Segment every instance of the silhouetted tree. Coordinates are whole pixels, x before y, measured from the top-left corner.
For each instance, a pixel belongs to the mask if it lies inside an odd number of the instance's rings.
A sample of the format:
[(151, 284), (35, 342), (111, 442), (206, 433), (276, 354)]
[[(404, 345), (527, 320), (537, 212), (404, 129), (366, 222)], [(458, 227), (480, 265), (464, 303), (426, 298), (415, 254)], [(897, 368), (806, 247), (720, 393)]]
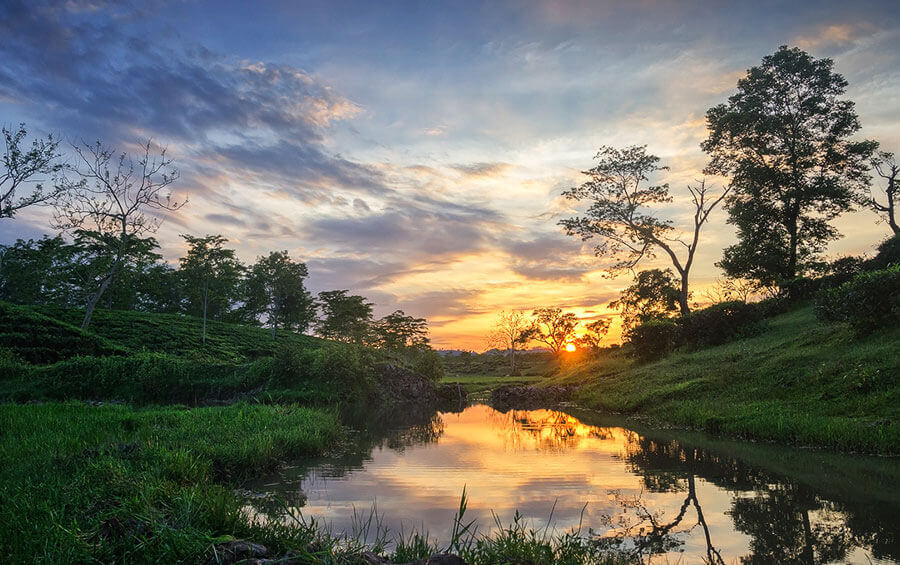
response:
[(231, 310), (232, 306), (239, 298), (240, 285), (245, 268), (237, 258), (233, 249), (228, 249), (223, 246), (228, 240), (220, 235), (209, 235), (202, 237), (181, 235), (189, 245), (188, 254), (180, 259), (180, 268), (178, 272), (184, 289), (185, 309), (189, 314), (202, 316), (202, 343), (206, 342), (207, 316), (211, 315), (214, 319), (220, 319)]
[(349, 290), (332, 290), (318, 293), (318, 306), (321, 312), (321, 316), (318, 323), (317, 332), (323, 338), (347, 342), (361, 344), (369, 340), (372, 330), (373, 319), (372, 314), (373, 303), (368, 302), (365, 297), (357, 295), (348, 295)]
[[(699, 235), (711, 212), (727, 194), (727, 189), (717, 196), (710, 195), (704, 179), (696, 186), (687, 185), (694, 207), (693, 232), (689, 243), (674, 237), (675, 228), (671, 221), (658, 218), (649, 207), (672, 202), (668, 184), (644, 185), (654, 173), (669, 169), (659, 165), (659, 157), (648, 153), (645, 145), (618, 149), (606, 146), (601, 147), (595, 157), (599, 162), (591, 169), (583, 173), (591, 178), (581, 185), (562, 192), (566, 198), (577, 201), (588, 200), (591, 204), (583, 215), (561, 220), (560, 224), (565, 228), (568, 235), (579, 236), (585, 241), (597, 237), (601, 242), (594, 247), (596, 256), (609, 256), (619, 260), (608, 269), (613, 273), (625, 269), (634, 269), (644, 258), (653, 258), (656, 250), (664, 251), (681, 279), (679, 305), (683, 316), (689, 313), (689, 276), (699, 242)], [(685, 247), (686, 255), (683, 259), (678, 253), (679, 246)]]
[(639, 324), (655, 319), (669, 317), (678, 310), (680, 291), (673, 273), (669, 270), (653, 269), (639, 272), (635, 278), (633, 284), (622, 291), (620, 298), (610, 303), (610, 307), (621, 310), (623, 319), (623, 325), (627, 331)]
[(6, 267), (0, 271), (0, 300), (21, 304), (47, 304), (70, 305), (78, 285), (77, 281), (74, 277), (73, 269), (78, 251), (76, 247), (68, 243), (59, 235), (52, 237), (45, 236), (38, 240), (26, 240), (18, 239), (14, 244), (0, 247), (0, 257)]
[(852, 102), (842, 98), (848, 82), (834, 71), (832, 59), (815, 59), (800, 49), (782, 46), (777, 52), (764, 58), (761, 65), (749, 69), (746, 76), (738, 81), (738, 93), (707, 111), (708, 137), (700, 146), (712, 157), (705, 172), (730, 176), (733, 190), (726, 203), (730, 222), (738, 227), (738, 243), (726, 249), (720, 265), (729, 276), (749, 278), (770, 284), (797, 277), (824, 247), (826, 243), (839, 235), (829, 222), (851, 208), (870, 182), (865, 167), (878, 144), (871, 141), (853, 141), (849, 138), (861, 128)]
[(373, 329), (375, 336), (375, 344), (380, 347), (388, 349), (401, 349), (409, 347), (418, 348), (428, 347), (429, 342), (427, 324), (425, 319), (406, 315), (402, 310), (397, 310), (375, 322)]
[(525, 314), (520, 311), (501, 311), (498, 316), (493, 328), (488, 337), (488, 341), (491, 346), (507, 351), (510, 362), (511, 374), (516, 374), (516, 352), (519, 347), (524, 345), (530, 340), (532, 333), (531, 325)]
[[(25, 138), (27, 134), (24, 124), (20, 124), (18, 130), (13, 131), (4, 127), (1, 131), (5, 144), (5, 150), (2, 156), (3, 167), (0, 171), (0, 218), (12, 218), (18, 210), (37, 204), (45, 203), (55, 198), (65, 189), (65, 185), (56, 185), (46, 189), (43, 183), (45, 179), (37, 178), (42, 175), (58, 173), (64, 166), (59, 162), (58, 143), (50, 134), (46, 139), (34, 139), (28, 148)], [(31, 185), (31, 191), (27, 194), (21, 195), (16, 193), (26, 184)]]
[(124, 153), (115, 158), (113, 149), (103, 147), (99, 141), (95, 145), (72, 146), (80, 161), (73, 169), (82, 179), (78, 182), (65, 181), (63, 185), (65, 190), (56, 204), (55, 225), (74, 234), (89, 244), (97, 255), (105, 257), (107, 268), (96, 281), (96, 287), (87, 300), (82, 328), (87, 330), (94, 309), (104, 293), (133, 254), (141, 249), (143, 237), (150, 233), (155, 233), (162, 221), (159, 212), (178, 210), (186, 203), (173, 201), (168, 188), (179, 176), (163, 148), (157, 157), (149, 140), (142, 148), (137, 161)]
[(578, 321), (574, 313), (567, 313), (558, 308), (539, 308), (534, 310), (532, 314), (533, 318), (530, 328), (530, 337), (547, 345), (554, 355), (558, 355), (561, 349), (569, 342), (573, 340)]
[(593, 353), (597, 353), (601, 348), (602, 341), (608, 332), (611, 324), (609, 319), (599, 319), (585, 324), (585, 330), (577, 339), (578, 347), (590, 349)]
[(265, 322), (270, 328), (274, 340), (278, 328), (301, 332), (306, 331), (315, 318), (315, 301), (304, 286), (304, 279), (309, 275), (306, 264), (293, 261), (286, 250), (259, 257), (255, 263), (249, 267), (244, 284), (244, 312), (256, 319), (265, 316)]
[(868, 204), (877, 212), (884, 215), (887, 222), (894, 234), (900, 234), (900, 228), (896, 214), (896, 201), (900, 187), (897, 183), (897, 177), (900, 172), (900, 166), (896, 161), (893, 153), (887, 152), (879, 152), (873, 160), (873, 167), (877, 175), (886, 181), (885, 193), (886, 199), (885, 204), (881, 204), (873, 193), (869, 195)]

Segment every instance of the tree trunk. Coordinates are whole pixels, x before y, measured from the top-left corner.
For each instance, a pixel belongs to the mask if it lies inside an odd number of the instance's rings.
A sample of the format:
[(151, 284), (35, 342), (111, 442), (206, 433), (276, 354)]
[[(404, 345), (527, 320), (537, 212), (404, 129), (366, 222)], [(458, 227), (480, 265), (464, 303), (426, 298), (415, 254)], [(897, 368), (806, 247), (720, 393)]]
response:
[(89, 326), (94, 309), (105, 291), (115, 276), (119, 268), (119, 263), (116, 263), (110, 271), (104, 278), (99, 288), (90, 299), (87, 304), (84, 318), (80, 328), (85, 332)]
[(686, 316), (690, 314), (690, 309), (688, 301), (689, 299), (689, 282), (688, 271), (681, 272), (681, 286), (679, 300), (681, 315)]
[(202, 328), (202, 344), (205, 345), (206, 341), (207, 314), (208, 296), (208, 282), (205, 282), (204, 286), (203, 295), (203, 305)]
[(510, 350), (511, 371), (511, 375), (515, 375), (516, 371), (515, 356), (516, 350), (514, 345), (513, 345)]
[(900, 225), (898, 225), (895, 213), (894, 195), (895, 189), (895, 181), (891, 177), (887, 191), (888, 222), (894, 234), (900, 234)]

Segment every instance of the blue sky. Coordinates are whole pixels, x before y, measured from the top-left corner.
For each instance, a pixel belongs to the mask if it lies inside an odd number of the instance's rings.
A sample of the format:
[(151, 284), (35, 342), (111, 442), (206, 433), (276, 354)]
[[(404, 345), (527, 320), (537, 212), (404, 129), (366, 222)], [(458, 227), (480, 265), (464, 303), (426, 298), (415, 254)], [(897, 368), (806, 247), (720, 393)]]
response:
[[(115, 3), (79, 1), (49, 3), (0, 0), (0, 123), (24, 122), (36, 133), (54, 132), (72, 140), (97, 138), (126, 150), (147, 136), (167, 146), (183, 176), (175, 191), (190, 197), (190, 204), (165, 222), (158, 235), (166, 258), (175, 259), (184, 250), (178, 233), (223, 233), (247, 261), (269, 250), (284, 249), (310, 265), (312, 289), (348, 288), (371, 297), (382, 315), (398, 307), (430, 320), (436, 345), (483, 348), (485, 334), (498, 309), (554, 305), (570, 308), (586, 318), (610, 315), (606, 304), (628, 280), (602, 277), (603, 260), (561, 232), (555, 222), (572, 212), (559, 193), (577, 182), (599, 145), (646, 144), (672, 168), (667, 175), (677, 202), (665, 213), (678, 223), (688, 211), (683, 185), (699, 177), (706, 158), (699, 148), (706, 108), (726, 99), (745, 70), (783, 44), (798, 45), (817, 57), (831, 57), (850, 83), (847, 96), (857, 103), (865, 137), (879, 140), (885, 149), (900, 151), (900, 2), (863, 2), (167, 2)], [(859, 212), (839, 220), (845, 237), (831, 246), (830, 254), (869, 252), (889, 232), (871, 213)], [(698, 292), (718, 276), (714, 263), (734, 236), (721, 211), (705, 233), (694, 278)], [(0, 243), (48, 232), (46, 210), (35, 210), (0, 224)]]

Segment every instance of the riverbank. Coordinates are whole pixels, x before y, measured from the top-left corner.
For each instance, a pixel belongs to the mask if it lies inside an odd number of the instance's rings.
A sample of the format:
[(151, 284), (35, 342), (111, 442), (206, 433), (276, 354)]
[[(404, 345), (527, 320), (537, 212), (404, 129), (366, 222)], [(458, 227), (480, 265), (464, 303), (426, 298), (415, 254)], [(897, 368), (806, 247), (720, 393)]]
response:
[(658, 362), (642, 365), (616, 354), (564, 364), (559, 374), (547, 380), (544, 385), (581, 385), (571, 400), (587, 408), (649, 418), (657, 424), (687, 427), (739, 438), (878, 454), (900, 454), (900, 327), (859, 338), (842, 325), (825, 325), (816, 320), (811, 307), (805, 306), (769, 320), (763, 332), (721, 346), (690, 352), (678, 352)]

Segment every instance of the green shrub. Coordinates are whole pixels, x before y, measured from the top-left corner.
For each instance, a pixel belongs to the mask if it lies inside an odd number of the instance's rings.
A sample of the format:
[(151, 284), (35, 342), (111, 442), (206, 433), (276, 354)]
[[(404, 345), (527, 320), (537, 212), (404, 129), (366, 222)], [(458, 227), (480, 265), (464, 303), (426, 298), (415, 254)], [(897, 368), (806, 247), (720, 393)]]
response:
[(437, 382), (441, 380), (445, 375), (443, 360), (440, 354), (432, 349), (424, 349), (417, 352), (411, 364), (411, 369), (417, 372), (431, 380)]
[(866, 334), (878, 329), (893, 326), (900, 322), (900, 264), (885, 269), (860, 273), (852, 280), (836, 288), (826, 289), (817, 294), (815, 308), (817, 316), (824, 321), (849, 323), (858, 334)]
[(373, 368), (375, 361), (373, 352), (364, 347), (333, 343), (327, 343), (322, 348), (310, 349), (287, 346), (280, 347), (272, 360), (269, 381), (271, 387), (275, 388), (279, 387), (307, 393), (309, 400), (319, 402), (330, 402), (363, 397), (373, 387), (374, 379)]
[(713, 305), (701, 310), (697, 310), (680, 320), (682, 330), (681, 339), (693, 347), (705, 347), (723, 344), (740, 336), (750, 334), (758, 329), (763, 318), (763, 309), (754, 304), (750, 304), (739, 301), (730, 301)]
[(680, 344), (681, 328), (676, 321), (668, 319), (652, 319), (630, 329), (625, 336), (628, 341), (631, 355), (642, 361), (650, 361), (662, 358), (670, 353)]
[(867, 262), (866, 268), (872, 270), (884, 269), (892, 265), (900, 265), (900, 233), (884, 241), (879, 245), (877, 254), (874, 258)]

